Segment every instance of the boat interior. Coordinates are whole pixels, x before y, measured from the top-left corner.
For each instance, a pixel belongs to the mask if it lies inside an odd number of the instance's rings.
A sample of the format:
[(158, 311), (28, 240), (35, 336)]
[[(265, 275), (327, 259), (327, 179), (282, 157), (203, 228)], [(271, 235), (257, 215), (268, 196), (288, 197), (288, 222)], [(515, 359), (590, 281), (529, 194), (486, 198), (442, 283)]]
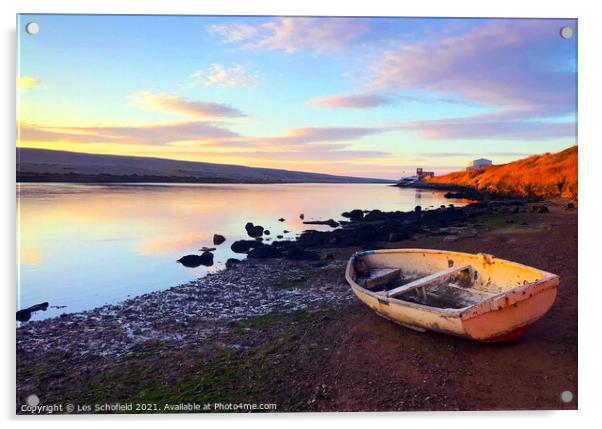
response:
[(522, 266), (512, 267), (503, 267), (501, 263), (495, 268), (481, 261), (468, 259), (455, 262), (448, 257), (441, 260), (441, 256), (424, 263), (425, 258), (417, 259), (414, 264), (390, 260), (388, 264), (386, 257), (380, 259), (373, 256), (369, 258), (357, 258), (354, 263), (356, 282), (360, 286), (385, 298), (391, 298), (443, 309), (460, 309), (472, 306), (514, 288), (541, 278), (532, 270), (525, 271)]

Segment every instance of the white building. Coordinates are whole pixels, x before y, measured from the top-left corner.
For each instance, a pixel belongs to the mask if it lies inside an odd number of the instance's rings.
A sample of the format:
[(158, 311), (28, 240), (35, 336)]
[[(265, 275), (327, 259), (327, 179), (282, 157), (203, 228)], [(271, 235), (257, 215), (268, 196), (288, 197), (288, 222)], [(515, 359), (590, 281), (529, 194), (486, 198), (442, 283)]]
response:
[(488, 159), (481, 158), (469, 162), (468, 167), (466, 167), (466, 171), (469, 171), (484, 167), (487, 167), (492, 165), (492, 161)]

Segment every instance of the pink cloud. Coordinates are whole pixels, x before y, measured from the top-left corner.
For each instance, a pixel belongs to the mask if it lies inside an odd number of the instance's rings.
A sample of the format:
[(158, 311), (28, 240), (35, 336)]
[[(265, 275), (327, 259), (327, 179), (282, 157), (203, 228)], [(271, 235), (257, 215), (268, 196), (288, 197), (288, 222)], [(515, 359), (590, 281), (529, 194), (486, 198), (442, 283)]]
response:
[(159, 145), (177, 141), (185, 141), (189, 140), (200, 141), (222, 138), (231, 138), (238, 135), (225, 128), (218, 127), (212, 124), (203, 122), (181, 122), (181, 123), (141, 126), (118, 126), (106, 127), (102, 126), (80, 127), (56, 127), (31, 124), (19, 124), (19, 140), (24, 141), (36, 141), (41, 142), (64, 141), (83, 143), (94, 143), (103, 142)]
[(270, 21), (254, 26), (250, 25), (228, 24), (208, 27), (208, 31), (221, 36), (225, 42), (244, 42), (243, 46), (247, 48), (283, 51), (290, 54), (303, 50), (307, 50), (320, 53), (337, 51), (347, 46), (369, 31), (369, 26), (357, 18), (321, 18), (299, 17), (287, 17), (285, 18), (276, 18)]
[(372, 89), (383, 91), (419, 90), (460, 97), (468, 101), (505, 110), (520, 111), (523, 115), (544, 116), (567, 112), (575, 107), (575, 86), (573, 73), (560, 71), (557, 62), (559, 58), (556, 51), (569, 42), (559, 37), (558, 32), (561, 24), (554, 20), (499, 20), (456, 36), (446, 37), (412, 45), (404, 44), (395, 49), (388, 51), (371, 67), (373, 72), (371, 84)]
[(313, 105), (324, 108), (345, 108), (360, 109), (377, 107), (394, 103), (394, 98), (383, 94), (342, 94), (315, 99), (309, 102)]
[(191, 101), (179, 96), (175, 96), (163, 93), (157, 94), (149, 92), (141, 92), (135, 94), (130, 97), (132, 104), (138, 107), (159, 110), (181, 114), (191, 117), (203, 119), (208, 118), (233, 117), (241, 117), (245, 116), (241, 111), (225, 104), (208, 102)]

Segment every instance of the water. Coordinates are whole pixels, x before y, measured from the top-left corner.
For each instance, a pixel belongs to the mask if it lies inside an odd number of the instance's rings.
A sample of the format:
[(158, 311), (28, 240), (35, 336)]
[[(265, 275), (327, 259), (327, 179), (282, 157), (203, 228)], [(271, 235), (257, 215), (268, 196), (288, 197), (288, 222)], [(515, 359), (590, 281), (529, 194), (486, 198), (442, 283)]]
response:
[[(402, 189), (379, 184), (193, 185), (121, 184), (99, 185), (73, 184), (20, 184), (18, 188), (18, 227), (19, 260), (17, 306), (21, 309), (47, 300), (51, 306), (66, 306), (34, 313), (33, 320), (56, 316), (62, 313), (81, 311), (149, 292), (168, 288), (223, 268), (229, 257), (241, 258), (245, 256), (231, 252), (230, 246), (235, 240), (246, 238), (244, 226), (249, 220), (270, 230), (272, 239), (280, 234), (292, 239), (305, 229), (330, 230), (328, 226), (304, 225), (298, 216), (304, 212), (305, 220), (342, 219), (341, 213), (352, 209), (411, 210), (417, 205), (427, 208), (451, 203), (462, 205), (462, 201), (445, 199), (440, 191)], [(228, 240), (215, 251), (215, 265), (211, 267), (186, 268), (175, 261), (185, 254), (197, 254), (202, 246), (212, 247), (213, 233), (223, 234)], [(282, 216), (286, 221), (278, 222)]]

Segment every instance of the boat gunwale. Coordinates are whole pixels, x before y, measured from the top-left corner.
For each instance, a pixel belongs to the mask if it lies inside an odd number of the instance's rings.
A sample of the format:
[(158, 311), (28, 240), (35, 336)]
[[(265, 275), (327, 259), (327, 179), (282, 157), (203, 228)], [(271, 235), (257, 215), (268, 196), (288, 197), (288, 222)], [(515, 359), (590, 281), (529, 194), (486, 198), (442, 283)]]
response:
[[(347, 264), (345, 276), (352, 289), (375, 298), (379, 301), (387, 304), (391, 303), (400, 306), (410, 307), (437, 314), (446, 317), (456, 317), (467, 320), (493, 310), (497, 310), (503, 307), (500, 303), (494, 308), (493, 303), (497, 303), (500, 299), (520, 292), (526, 296), (526, 291), (533, 289), (532, 293), (524, 299), (528, 299), (535, 295), (558, 285), (559, 276), (555, 274), (516, 262), (494, 257), (495, 260), (517, 267), (534, 270), (541, 274), (542, 278), (493, 295), (475, 304), (456, 309), (434, 307), (399, 299), (374, 292), (363, 287), (353, 280), (350, 275), (353, 268), (353, 262), (362, 257), (376, 254), (399, 253), (428, 253), (456, 255), (472, 257), (479, 255), (465, 252), (449, 251), (433, 249), (406, 248), (408, 249), (384, 249), (360, 251), (351, 256)], [(537, 287), (543, 285), (547, 287)]]

